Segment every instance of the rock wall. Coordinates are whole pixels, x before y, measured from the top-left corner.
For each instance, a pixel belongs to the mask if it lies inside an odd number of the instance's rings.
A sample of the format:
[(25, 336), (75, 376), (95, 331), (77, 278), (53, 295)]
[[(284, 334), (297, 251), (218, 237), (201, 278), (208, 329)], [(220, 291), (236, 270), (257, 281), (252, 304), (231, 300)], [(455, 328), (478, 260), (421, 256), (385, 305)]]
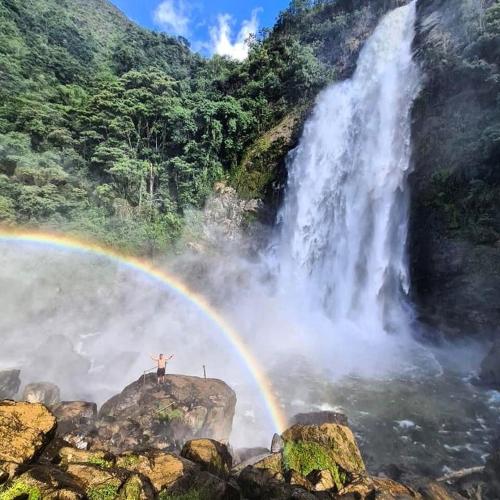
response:
[(491, 338), (498, 334), (500, 322), (500, 196), (500, 114), (497, 98), (500, 87), (499, 59), (500, 53), (500, 4), (493, 0), (419, 0), (417, 32), (415, 51), (422, 68), (424, 80), (421, 93), (415, 104), (413, 113), (414, 173), (411, 180), (412, 202), (409, 246), (414, 299), (420, 321), (432, 327), (429, 331), (440, 331), (449, 338), (465, 335), (473, 335)]

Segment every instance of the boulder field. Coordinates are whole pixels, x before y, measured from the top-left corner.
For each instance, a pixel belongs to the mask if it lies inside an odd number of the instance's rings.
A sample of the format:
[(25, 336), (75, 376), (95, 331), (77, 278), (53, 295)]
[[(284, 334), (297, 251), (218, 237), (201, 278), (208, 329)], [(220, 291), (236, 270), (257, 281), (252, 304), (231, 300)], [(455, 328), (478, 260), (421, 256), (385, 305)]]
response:
[(483, 498), (500, 498), (498, 453), (493, 453), (479, 480), (482, 490), (460, 476), (460, 490), (449, 491), (445, 485), (454, 481), (405, 477), (397, 481), (389, 474), (371, 475), (366, 469), (358, 444), (345, 416), (331, 412), (298, 415), (291, 419), (291, 426), (282, 433), (273, 435), (269, 448), (251, 448), (233, 451), (228, 444), (236, 400), (235, 392), (222, 381), (170, 375), (163, 386), (157, 386), (154, 377), (141, 378), (105, 403), (99, 411), (93, 402), (57, 402), (49, 408), (43, 403), (0, 401), (0, 500), (82, 499), (95, 500), (158, 500), (304, 499), (429, 499), (442, 500), (472, 498), (479, 491), (483, 491)]

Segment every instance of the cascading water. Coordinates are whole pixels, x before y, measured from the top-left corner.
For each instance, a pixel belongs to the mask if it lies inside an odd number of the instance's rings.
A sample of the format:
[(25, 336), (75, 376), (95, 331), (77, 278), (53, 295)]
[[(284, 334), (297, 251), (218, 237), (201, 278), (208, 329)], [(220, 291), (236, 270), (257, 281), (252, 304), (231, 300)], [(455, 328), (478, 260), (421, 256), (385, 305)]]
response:
[(407, 236), (407, 179), (410, 168), (410, 114), (412, 103), (419, 89), (419, 71), (412, 58), (416, 4), (412, 2), (385, 16), (361, 52), (356, 71), (351, 79), (331, 86), (319, 96), (313, 115), (306, 124), (300, 144), (290, 157), (289, 177), (284, 206), (280, 215), (282, 226), (280, 260), (282, 290), (295, 291), (299, 304), (305, 296), (322, 307), (335, 326), (359, 336), (372, 338), (396, 330), (406, 330), (408, 323), (404, 298), (409, 289), (405, 244)]

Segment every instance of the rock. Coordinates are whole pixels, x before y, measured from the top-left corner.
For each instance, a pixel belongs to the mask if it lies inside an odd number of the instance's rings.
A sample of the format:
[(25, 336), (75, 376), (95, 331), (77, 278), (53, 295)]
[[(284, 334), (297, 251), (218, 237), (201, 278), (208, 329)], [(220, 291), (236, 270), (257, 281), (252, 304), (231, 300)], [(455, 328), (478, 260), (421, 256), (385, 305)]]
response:
[(284, 442), (282, 438), (279, 434), (275, 433), (272, 440), (271, 447), (271, 453), (279, 453), (283, 451), (284, 447)]
[(435, 481), (429, 481), (431, 482), (426, 482), (418, 487), (418, 491), (421, 495), (424, 500), (460, 500), (464, 498), (457, 494), (451, 492), (443, 485)]
[(287, 483), (293, 485), (299, 486), (308, 490), (312, 490), (313, 486), (308, 480), (308, 479), (303, 476), (295, 470), (291, 470), (287, 472), (285, 478)]
[(139, 474), (148, 478), (157, 493), (172, 487), (185, 478), (192, 477), (199, 469), (196, 465), (181, 457), (171, 454), (154, 451), (137, 454), (130, 453), (117, 457), (116, 463), (116, 467), (125, 469)]
[(261, 458), (264, 456), (269, 455), (270, 451), (266, 448), (260, 447), (256, 447), (254, 448), (243, 448), (235, 450), (233, 454), (233, 464), (237, 465), (242, 463), (253, 459), (257, 457)]
[(52, 499), (77, 500), (86, 498), (85, 493), (76, 481), (69, 475), (60, 469), (53, 466), (43, 465), (35, 465), (5, 486), (5, 488), (2, 492), (1, 498), (10, 499), (24, 498), (35, 499)]
[(9, 399), (13, 399), (18, 392), (21, 384), (20, 377), (20, 370), (7, 370), (5, 371), (0, 371), (0, 400)]
[(331, 473), (338, 489), (342, 488), (346, 483), (350, 475), (364, 473), (365, 469), (362, 457), (353, 434), (349, 427), (333, 423), (318, 425), (294, 425), (283, 433), (285, 444), (283, 455), (284, 468), (296, 470), (306, 477), (314, 470), (323, 470), (328, 469)]
[(103, 405), (99, 413), (95, 431), (89, 433), (94, 435), (89, 439), (91, 448), (102, 448), (117, 454), (127, 451), (139, 451), (152, 448), (167, 451), (181, 448), (183, 443), (191, 439), (207, 438), (222, 442), (227, 442), (231, 431), (235, 408), (236, 398), (234, 391), (220, 380), (174, 375), (167, 375), (165, 385), (158, 387), (156, 383), (156, 376), (152, 374), (144, 379), (143, 377), (126, 387), (121, 394), (113, 397)]
[(27, 464), (40, 454), (43, 449), (54, 435), (56, 426), (56, 419), (42, 404), (20, 403), (5, 401), (0, 403), (0, 461), (9, 462), (16, 464)]
[(336, 484), (331, 472), (328, 470), (313, 470), (308, 474), (307, 479), (312, 485), (312, 489), (315, 491), (327, 491), (335, 488)]
[(90, 425), (94, 424), (97, 417), (97, 406), (95, 403), (79, 401), (65, 401), (57, 404), (52, 408), (52, 412), (56, 418), (58, 423), (57, 434), (60, 436), (74, 431), (83, 425)]
[(242, 470), (238, 478), (238, 483), (241, 489), (241, 492), (244, 498), (252, 500), (268, 499), (279, 500), (288, 500), (292, 499), (301, 500), (312, 500), (317, 499), (312, 493), (305, 491), (302, 487), (285, 483), (283, 475), (279, 473), (274, 473), (268, 469), (260, 469), (249, 466)]
[(54, 406), (60, 402), (60, 389), (54, 384), (46, 382), (42, 382), (40, 383), (36, 383), (28, 384), (24, 389), (22, 397), (22, 400), (31, 403), (41, 403), (49, 407)]
[(498, 390), (500, 390), (500, 339), (497, 339), (489, 352), (482, 362), (479, 375), (479, 380), (482, 384)]
[(121, 487), (131, 476), (130, 472), (119, 469), (109, 469), (100, 467), (96, 465), (86, 464), (69, 464), (67, 467), (67, 473), (71, 475), (85, 492), (86, 496), (92, 499), (116, 498)]
[(338, 492), (338, 498), (354, 498), (358, 500), (368, 500), (374, 498), (385, 500), (402, 500), (415, 498), (420, 499), (422, 498), (420, 494), (405, 486), (389, 479), (375, 478), (364, 476), (359, 476), (354, 479), (345, 487)]
[(198, 439), (189, 441), (185, 444), (181, 452), (181, 456), (198, 464), (204, 469), (217, 475), (227, 476), (232, 468), (232, 458), (226, 446), (216, 441), (208, 439)]
[(103, 451), (85, 451), (70, 447), (64, 447), (59, 450), (58, 454), (60, 462), (63, 466), (67, 466), (70, 464), (89, 464), (107, 468), (115, 466), (115, 457), (110, 453)]
[(332, 423), (345, 426), (348, 426), (348, 421), (347, 417), (343, 414), (335, 412), (329, 411), (319, 411), (321, 412), (316, 412), (296, 414), (292, 419), (291, 423), (294, 425), (298, 424), (301, 425), (319, 425), (327, 423)]
[(117, 500), (153, 500), (157, 498), (149, 482), (139, 475), (133, 473), (125, 482), (119, 490)]

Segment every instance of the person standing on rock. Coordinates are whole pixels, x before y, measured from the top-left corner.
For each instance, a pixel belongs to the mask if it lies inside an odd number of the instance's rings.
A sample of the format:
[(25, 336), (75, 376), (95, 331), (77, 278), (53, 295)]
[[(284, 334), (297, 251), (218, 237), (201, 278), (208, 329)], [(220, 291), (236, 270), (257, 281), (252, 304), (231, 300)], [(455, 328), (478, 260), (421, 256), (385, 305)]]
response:
[(152, 356), (151, 357), (157, 364), (157, 384), (163, 384), (165, 380), (166, 365), (169, 360), (173, 358), (173, 355), (167, 358), (162, 354), (158, 354), (160, 355), (158, 357)]

